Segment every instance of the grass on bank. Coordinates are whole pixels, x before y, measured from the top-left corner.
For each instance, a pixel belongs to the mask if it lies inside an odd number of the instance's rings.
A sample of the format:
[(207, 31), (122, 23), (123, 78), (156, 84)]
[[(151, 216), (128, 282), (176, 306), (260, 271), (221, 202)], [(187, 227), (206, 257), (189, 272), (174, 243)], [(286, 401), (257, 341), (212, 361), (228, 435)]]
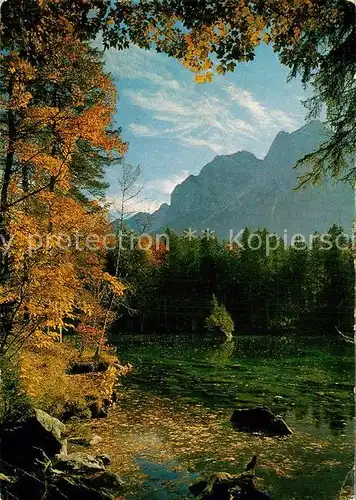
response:
[(54, 416), (60, 417), (64, 411), (70, 408), (75, 409), (79, 413), (86, 410), (89, 401), (101, 401), (110, 397), (115, 386), (118, 371), (114, 365), (118, 361), (116, 356), (108, 351), (102, 352), (101, 357), (108, 365), (108, 369), (102, 372), (95, 372), (79, 374), (69, 374), (68, 369), (74, 362), (90, 360), (93, 355), (90, 351), (81, 353), (74, 345), (68, 342), (54, 343), (45, 348), (28, 347), (22, 350), (19, 356), (19, 375), (21, 386), (33, 406), (38, 407)]

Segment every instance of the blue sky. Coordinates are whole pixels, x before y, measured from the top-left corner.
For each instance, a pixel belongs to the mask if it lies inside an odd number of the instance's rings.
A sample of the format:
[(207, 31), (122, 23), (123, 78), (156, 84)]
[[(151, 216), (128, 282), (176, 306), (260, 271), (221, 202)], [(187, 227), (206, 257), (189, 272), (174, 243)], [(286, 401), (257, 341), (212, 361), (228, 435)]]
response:
[[(262, 159), (275, 136), (281, 130), (292, 131), (300, 127), (304, 122), (306, 111), (301, 102), (307, 95), (298, 79), (287, 83), (288, 69), (281, 65), (270, 47), (264, 45), (258, 48), (254, 62), (238, 64), (234, 73), (215, 77), (213, 83), (201, 84), (194, 83), (194, 75), (177, 61), (162, 54), (133, 47), (121, 52), (111, 49), (105, 53), (106, 70), (111, 73), (119, 92), (118, 111), (115, 118), (118, 125), (122, 127), (122, 138), (130, 143), (126, 161), (142, 167), (142, 180), (145, 185), (144, 192), (131, 210), (154, 210), (161, 202), (168, 202), (173, 188), (190, 174), (198, 174), (202, 167), (217, 155), (231, 154), (246, 149)], [(107, 177), (111, 185), (108, 195), (109, 200), (116, 200), (118, 172), (108, 171)]]

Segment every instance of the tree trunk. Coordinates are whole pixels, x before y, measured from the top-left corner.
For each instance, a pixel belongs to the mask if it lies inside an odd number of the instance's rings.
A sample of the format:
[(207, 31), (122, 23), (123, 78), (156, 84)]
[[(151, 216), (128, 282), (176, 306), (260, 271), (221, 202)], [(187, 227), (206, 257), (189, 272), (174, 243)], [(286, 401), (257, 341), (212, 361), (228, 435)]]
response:
[[(356, 357), (356, 177), (355, 175), (354, 186), (354, 217), (352, 229), (352, 247), (354, 267), (354, 336), (355, 354)], [(356, 159), (355, 162), (356, 164)]]
[[(9, 109), (7, 112), (7, 117), (8, 135), (9, 139), (1, 188), (0, 205), (0, 250), (1, 254), (0, 269), (0, 285), (5, 284), (10, 275), (10, 258), (6, 249), (7, 245), (10, 240), (10, 236), (6, 226), (6, 218), (5, 214), (8, 206), (8, 192), (13, 171), (14, 157), (14, 149), (16, 138), (16, 133), (15, 118), (13, 110)], [(0, 306), (0, 353), (3, 353), (6, 347), (7, 340), (12, 328), (14, 302), (8, 302)], [(9, 83), (8, 92), (9, 100), (13, 93), (13, 79), (11, 78)]]

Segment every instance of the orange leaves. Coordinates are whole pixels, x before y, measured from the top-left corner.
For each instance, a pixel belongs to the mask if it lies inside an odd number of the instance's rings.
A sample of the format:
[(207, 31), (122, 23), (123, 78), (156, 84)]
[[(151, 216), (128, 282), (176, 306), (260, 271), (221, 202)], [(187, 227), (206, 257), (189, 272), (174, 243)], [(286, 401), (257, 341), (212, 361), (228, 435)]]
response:
[[(124, 293), (125, 287), (120, 281), (102, 270), (105, 250), (101, 242), (110, 228), (105, 211), (97, 209), (91, 213), (82, 203), (67, 196), (61, 196), (54, 192), (43, 191), (37, 195), (28, 206), (16, 206), (11, 209), (11, 222), (7, 228), (14, 239), (10, 248), (10, 253), (14, 262), (11, 279), (0, 291), (0, 299), (3, 303), (9, 297), (16, 301), (21, 295), (22, 301), (17, 313), (14, 329), (23, 334), (33, 329), (35, 342), (42, 346), (57, 339), (58, 329), (65, 328), (68, 320), (84, 313), (97, 325), (90, 325), (99, 329), (102, 335), (102, 327), (105, 311), (99, 303), (110, 294), (120, 298)], [(28, 323), (22, 322), (25, 316)]]
[(59, 116), (60, 112), (58, 107), (48, 106), (42, 106), (40, 107), (31, 107), (27, 110), (26, 115), (24, 119), (24, 125), (27, 125), (29, 127), (36, 127), (36, 132), (45, 126), (51, 126), (61, 119)]
[(76, 330), (76, 332), (79, 337), (81, 343), (82, 349), (93, 349), (97, 346), (101, 339), (101, 329), (96, 327), (81, 323)]
[(34, 167), (39, 173), (46, 174), (50, 176), (59, 176), (63, 170), (64, 161), (51, 155), (39, 152), (32, 154), (33, 153), (27, 154), (26, 148), (20, 151), (19, 157), (22, 162), (31, 162), (32, 167)]
[[(243, 61), (248, 59), (248, 53), (252, 51), (261, 41), (266, 24), (265, 20), (252, 12), (245, 2), (237, 2), (230, 14), (226, 19), (219, 19), (214, 24), (206, 25), (199, 25), (183, 35), (186, 46), (185, 45), (184, 55), (181, 61), (183, 64), (196, 74), (194, 79), (198, 83), (208, 83), (212, 81), (214, 74), (224, 74), (228, 71), (232, 71), (235, 67), (235, 63), (227, 58), (219, 63), (215, 63), (213, 56), (219, 46), (224, 45), (230, 46), (234, 53), (234, 59)], [(241, 33), (237, 38), (234, 34), (234, 41), (230, 39), (234, 24), (239, 24)]]
[(146, 253), (147, 261), (153, 266), (162, 264), (165, 258), (166, 254), (168, 250), (166, 245), (164, 241), (156, 239), (156, 241), (153, 241), (152, 238), (145, 236), (141, 236), (138, 245), (138, 249)]
[(117, 278), (113, 276), (108, 273), (104, 272), (103, 274), (102, 272), (101, 280), (108, 285), (112, 293), (116, 296), (123, 296), (125, 288), (126, 288)]
[(22, 59), (18, 53), (12, 50), (8, 57), (3, 56), (3, 60), (2, 62), (7, 68), (10, 74), (15, 75), (17, 81), (26, 82), (32, 81), (36, 75), (36, 68), (26, 60)]
[[(94, 154), (118, 158), (126, 152), (127, 147), (120, 138), (118, 132), (110, 130), (116, 108), (117, 94), (111, 79), (105, 75), (99, 54), (80, 39), (70, 20), (53, 7), (53, 2), (37, 2), (42, 17), (33, 25), (24, 27), (19, 39), (13, 40), (13, 46), (22, 47), (23, 51), (5, 51), (0, 57), (4, 88), (1, 103), (4, 113), (13, 118), (12, 130), (6, 133), (3, 150), (13, 154), (6, 204), (6, 229), (11, 239), (9, 250), (11, 265), (11, 277), (0, 291), (0, 301), (11, 300), (15, 305), (15, 315), (12, 334), (20, 340), (32, 336), (40, 346), (56, 339), (60, 329), (65, 328), (69, 320), (84, 313), (100, 323), (92, 328), (101, 328), (106, 311), (102, 307), (109, 293), (120, 298), (124, 292), (123, 284), (103, 271), (105, 251), (104, 238), (111, 231), (106, 212), (98, 203), (87, 204), (78, 193), (77, 170), (83, 169), (80, 156), (83, 143)], [(87, 175), (95, 177), (95, 172)]]
[[(205, 26), (204, 29), (196, 29), (195, 31), (185, 35), (185, 38), (187, 45), (184, 56), (181, 60), (182, 63), (191, 70), (196, 73), (204, 72), (207, 69), (211, 68), (213, 64), (209, 57), (209, 55), (212, 50), (212, 46), (220, 36), (214, 28), (214, 26)], [(197, 75), (195, 79), (199, 81), (200, 75)], [(200, 79), (201, 84), (205, 79)]]
[(211, 82), (213, 78), (213, 74), (210, 72), (206, 72), (208, 73), (199, 74), (195, 76), (195, 81), (198, 83), (209, 83)]
[(26, 108), (29, 104), (33, 97), (31, 93), (25, 91), (25, 85), (21, 83), (16, 83), (14, 86), (12, 97), (9, 103), (9, 108), (12, 109), (16, 109), (18, 110)]
[(13, 51), (6, 55), (2, 55), (0, 61), (2, 68), (4, 82), (11, 86), (12, 90), (11, 95), (6, 105), (8, 109), (19, 110), (27, 108), (33, 97), (31, 92), (27, 89), (27, 85), (34, 80), (36, 73), (36, 69), (31, 64), (24, 60), (14, 51)]
[(104, 149), (108, 151), (116, 151), (119, 155), (123, 155), (126, 151), (127, 147), (116, 134), (108, 134), (106, 129), (110, 126), (113, 110), (111, 107), (99, 103), (87, 109), (80, 115), (72, 118), (70, 128), (60, 127), (61, 135), (67, 139), (68, 143), (74, 143), (80, 138), (87, 141), (96, 146)]

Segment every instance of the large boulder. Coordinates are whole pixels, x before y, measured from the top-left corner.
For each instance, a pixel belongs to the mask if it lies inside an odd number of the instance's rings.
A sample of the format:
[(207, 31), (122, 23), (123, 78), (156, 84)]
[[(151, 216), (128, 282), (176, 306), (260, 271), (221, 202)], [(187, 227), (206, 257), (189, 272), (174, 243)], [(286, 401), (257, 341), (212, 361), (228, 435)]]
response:
[(277, 435), (284, 436), (291, 435), (292, 431), (282, 419), (276, 418), (269, 408), (265, 407), (254, 407), (256, 408), (237, 409), (232, 413), (231, 421), (236, 429), (240, 431), (251, 432), (263, 432), (270, 435)]
[(66, 428), (64, 424), (57, 419), (49, 415), (45, 412), (39, 409), (33, 409), (14, 427), (3, 430), (1, 438), (1, 452), (3, 460), (13, 465), (19, 466), (27, 470), (29, 464), (33, 464), (38, 460), (42, 461), (44, 455), (50, 458), (56, 454), (61, 453), (66, 453)]
[(123, 482), (118, 476), (110, 471), (106, 470), (104, 462), (108, 463), (110, 460), (108, 456), (99, 457), (101, 456), (93, 457), (82, 452), (78, 452), (67, 455), (58, 455), (54, 458), (48, 479), (48, 500), (59, 500), (65, 498), (77, 498), (83, 500), (115, 500), (123, 488)]
[(0, 486), (6, 498), (12, 498), (38, 500), (45, 498), (49, 500), (77, 499), (86, 500), (115, 500), (122, 491), (123, 483), (117, 475), (107, 470), (105, 466), (110, 463), (110, 458), (106, 455), (91, 456), (81, 452), (67, 454), (66, 445), (66, 426), (57, 419), (38, 409), (33, 409), (13, 428), (2, 430), (1, 436), (1, 457), (7, 469), (0, 469)]
[(62, 475), (54, 475), (49, 481), (47, 489), (48, 493), (47, 500), (78, 499), (83, 500), (115, 500), (122, 491), (123, 483), (117, 475), (109, 471), (104, 471), (93, 473), (87, 476), (83, 475), (70, 474)]

